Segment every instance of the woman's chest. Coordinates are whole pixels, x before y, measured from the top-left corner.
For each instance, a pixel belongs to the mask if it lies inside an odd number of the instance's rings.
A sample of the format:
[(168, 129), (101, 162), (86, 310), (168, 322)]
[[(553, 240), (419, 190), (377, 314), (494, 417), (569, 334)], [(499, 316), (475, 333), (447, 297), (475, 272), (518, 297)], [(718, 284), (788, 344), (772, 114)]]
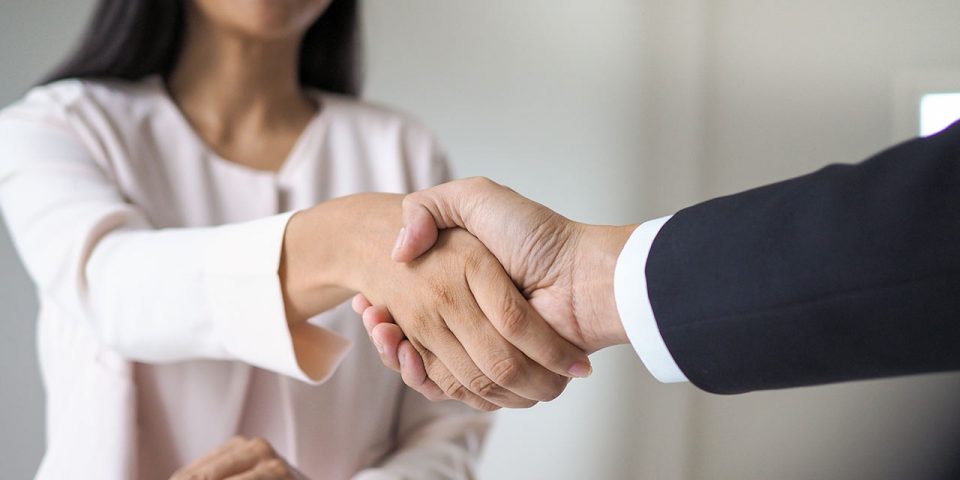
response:
[(256, 170), (222, 158), (194, 142), (171, 139), (167, 141), (156, 135), (149, 135), (106, 153), (105, 165), (126, 201), (137, 206), (156, 228), (166, 228), (211, 226), (251, 220), (287, 211), (303, 209), (327, 200), (351, 194), (370, 191), (405, 192), (410, 191), (408, 166), (410, 159), (404, 157), (400, 149), (385, 145), (370, 145), (358, 140), (334, 142), (319, 138), (309, 142), (289, 157), (279, 171)]

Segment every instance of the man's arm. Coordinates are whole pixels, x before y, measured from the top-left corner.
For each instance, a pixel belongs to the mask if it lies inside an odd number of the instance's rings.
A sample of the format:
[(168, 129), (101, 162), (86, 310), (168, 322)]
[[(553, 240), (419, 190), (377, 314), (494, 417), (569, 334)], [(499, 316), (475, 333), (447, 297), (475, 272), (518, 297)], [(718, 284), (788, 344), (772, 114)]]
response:
[(719, 394), (960, 369), (960, 248), (960, 122), (937, 136), (904, 143), (857, 165), (833, 165), (809, 175), (707, 202), (681, 211), (662, 227), (652, 247), (646, 267), (649, 297), (662, 336), (681, 370), (700, 388)]
[[(623, 306), (632, 290), (634, 300), (647, 300), (669, 359), (659, 354), (664, 365), (675, 359), (681, 373), (705, 391), (728, 393), (960, 369), (960, 293), (960, 123), (938, 135), (905, 143), (857, 165), (834, 165), (809, 175), (697, 205), (677, 213), (655, 233), (642, 274), (618, 275), (616, 306)], [(429, 247), (430, 229), (465, 226), (487, 244), (498, 258), (511, 256), (509, 232), (517, 231), (516, 213), (523, 211), (523, 198), (488, 185), (486, 196), (473, 185), (455, 183), (412, 195), (404, 202), (409, 237), (393, 255), (405, 261)], [(606, 270), (586, 261), (573, 263), (574, 290), (593, 293), (579, 295), (608, 305)], [(624, 243), (595, 241), (567, 243), (574, 258), (599, 259), (596, 248), (617, 255)], [(577, 326), (610, 325), (610, 317), (571, 316)], [(616, 234), (611, 228), (591, 227), (585, 237)], [(628, 241), (621, 258), (647, 245)], [(641, 318), (621, 318), (629, 332)], [(625, 278), (642, 278), (646, 285), (623, 284)], [(372, 321), (375, 330), (389, 331), (391, 326)], [(541, 228), (535, 221), (523, 223), (531, 232)], [(594, 283), (582, 278), (591, 274), (599, 276)]]

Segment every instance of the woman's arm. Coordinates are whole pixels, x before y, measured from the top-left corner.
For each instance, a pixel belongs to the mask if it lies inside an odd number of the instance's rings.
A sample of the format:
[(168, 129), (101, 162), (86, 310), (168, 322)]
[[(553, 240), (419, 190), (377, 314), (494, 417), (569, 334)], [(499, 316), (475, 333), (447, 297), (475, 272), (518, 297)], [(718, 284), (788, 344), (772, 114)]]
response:
[[(19, 252), (42, 295), (72, 317), (91, 326), (105, 346), (133, 360), (156, 362), (201, 358), (235, 359), (300, 378), (321, 381), (334, 370), (349, 342), (304, 320), (347, 299), (353, 291), (363, 291), (411, 321), (407, 329), (422, 356), (465, 360), (427, 363), (434, 378), (444, 378), (447, 392), (480, 408), (529, 405), (531, 400), (554, 398), (566, 381), (532, 361), (531, 357), (561, 373), (571, 364), (586, 359), (573, 345), (562, 351), (521, 353), (488, 322), (483, 312), (503, 312), (506, 305), (525, 315), (532, 311), (493, 258), (475, 238), (461, 231), (448, 236), (447, 247), (416, 265), (400, 266), (390, 261), (389, 248), (400, 225), (400, 195), (357, 195), (323, 203), (291, 217), (282, 215), (246, 223), (209, 228), (155, 229), (136, 206), (127, 202), (104, 170), (87, 151), (65, 123), (45, 122), (6, 111), (0, 121), (0, 201)], [(538, 334), (556, 335), (541, 320)], [(473, 349), (478, 362), (472, 362), (460, 345)]]
[(14, 107), (0, 114), (0, 203), (12, 237), (22, 260), (45, 302), (52, 302), (67, 318), (92, 328), (103, 345), (128, 358), (148, 362), (166, 362), (197, 358), (235, 359), (306, 380), (320, 381), (331, 373), (350, 342), (326, 330), (303, 323), (294, 336), (310, 337), (311, 342), (299, 342), (296, 353), (307, 353), (308, 362), (298, 361), (284, 309), (281, 283), (277, 273), (288, 215), (280, 215), (250, 222), (210, 228), (156, 229), (137, 206), (127, 202), (106, 170), (90, 155), (87, 147), (71, 129), (63, 112)]

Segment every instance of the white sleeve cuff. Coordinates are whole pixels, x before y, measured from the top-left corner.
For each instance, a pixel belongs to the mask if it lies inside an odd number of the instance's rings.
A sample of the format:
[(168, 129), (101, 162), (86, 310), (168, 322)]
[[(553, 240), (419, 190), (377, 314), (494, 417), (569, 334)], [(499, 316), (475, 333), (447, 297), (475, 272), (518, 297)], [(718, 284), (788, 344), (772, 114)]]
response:
[(216, 228), (206, 252), (206, 286), (210, 301), (215, 329), (226, 350), (236, 358), (252, 365), (283, 374), (308, 382), (323, 382), (334, 372), (351, 344), (349, 340), (308, 322), (297, 326), (292, 331), (288, 324), (278, 271), (285, 229), (292, 212), (244, 223), (228, 225)]
[(645, 366), (656, 379), (664, 383), (687, 382), (687, 378), (679, 368), (669, 351), (661, 335), (651, 307), (647, 286), (645, 268), (648, 256), (654, 240), (662, 227), (672, 216), (667, 216), (643, 223), (634, 231), (626, 243), (618, 258), (615, 272), (614, 289), (618, 312), (629, 340)]

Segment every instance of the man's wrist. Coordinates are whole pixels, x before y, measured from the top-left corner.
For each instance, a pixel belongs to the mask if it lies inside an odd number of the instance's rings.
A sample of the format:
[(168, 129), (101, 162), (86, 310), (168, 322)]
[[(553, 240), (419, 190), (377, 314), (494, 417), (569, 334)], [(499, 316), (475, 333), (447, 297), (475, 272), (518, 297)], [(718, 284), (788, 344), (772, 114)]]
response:
[(618, 313), (614, 291), (614, 279), (617, 260), (626, 242), (637, 225), (614, 226), (582, 225), (576, 249), (576, 256), (573, 275), (574, 287), (573, 295), (578, 324), (585, 338), (589, 338), (589, 347), (594, 350), (629, 342)]

